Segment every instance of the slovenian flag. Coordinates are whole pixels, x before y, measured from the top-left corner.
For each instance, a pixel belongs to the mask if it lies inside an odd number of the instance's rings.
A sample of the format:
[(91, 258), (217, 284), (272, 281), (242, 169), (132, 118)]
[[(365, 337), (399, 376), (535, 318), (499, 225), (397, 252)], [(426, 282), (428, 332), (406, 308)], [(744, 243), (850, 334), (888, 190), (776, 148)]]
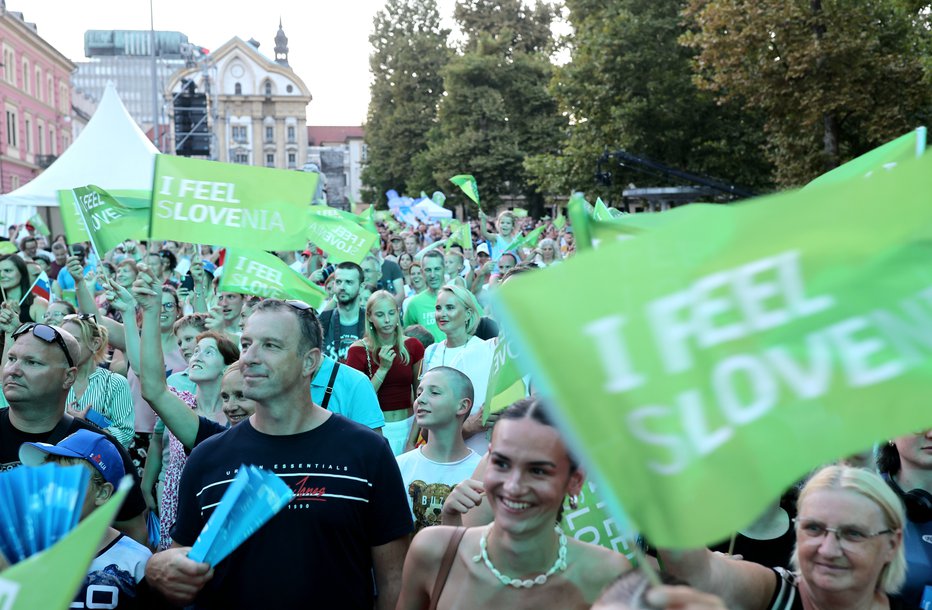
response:
[(50, 281), (46, 273), (43, 270), (39, 275), (29, 291), (39, 297), (49, 300), (50, 298)]

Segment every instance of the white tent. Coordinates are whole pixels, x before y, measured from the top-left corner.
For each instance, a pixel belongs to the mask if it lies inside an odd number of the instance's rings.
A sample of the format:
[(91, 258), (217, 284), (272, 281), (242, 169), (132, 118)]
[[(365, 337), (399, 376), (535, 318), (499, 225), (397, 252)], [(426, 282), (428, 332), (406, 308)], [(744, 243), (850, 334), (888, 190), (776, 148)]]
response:
[(35, 213), (37, 207), (58, 207), (57, 191), (92, 184), (111, 192), (130, 191), (151, 191), (154, 168), (154, 158), (158, 151), (136, 124), (123, 105), (112, 83), (108, 83), (99, 105), (87, 125), (68, 149), (48, 168), (36, 178), (14, 191), (0, 196), (1, 212), (6, 218), (7, 224), (23, 222)]
[(452, 211), (436, 204), (428, 198), (424, 198), (418, 203), (412, 207), (416, 215), (429, 221), (441, 219), (452, 218)]

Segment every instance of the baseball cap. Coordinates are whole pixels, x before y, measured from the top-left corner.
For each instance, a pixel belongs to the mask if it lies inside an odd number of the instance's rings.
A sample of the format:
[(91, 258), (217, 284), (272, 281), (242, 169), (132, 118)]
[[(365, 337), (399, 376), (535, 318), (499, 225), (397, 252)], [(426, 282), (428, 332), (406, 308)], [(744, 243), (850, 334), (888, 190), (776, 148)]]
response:
[(104, 478), (108, 482), (117, 487), (125, 472), (123, 461), (119, 452), (112, 442), (103, 435), (86, 429), (82, 429), (70, 435), (55, 445), (44, 443), (23, 443), (20, 448), (19, 455), (20, 461), (27, 466), (38, 466), (44, 464), (48, 455), (54, 455), (64, 457), (81, 459), (90, 463)]
[(485, 254), (486, 256), (490, 256), (490, 253), (488, 245), (484, 243), (479, 245), (476, 249), (476, 254)]
[(217, 268), (215, 264), (206, 259), (202, 259), (202, 266), (205, 272), (209, 274), (213, 277), (215, 274)]

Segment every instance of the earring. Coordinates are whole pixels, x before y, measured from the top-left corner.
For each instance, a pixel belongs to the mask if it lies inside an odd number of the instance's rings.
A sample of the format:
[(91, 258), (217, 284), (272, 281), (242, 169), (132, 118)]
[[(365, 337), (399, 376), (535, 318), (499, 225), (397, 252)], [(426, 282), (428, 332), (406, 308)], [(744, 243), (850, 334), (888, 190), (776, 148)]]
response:
[(571, 510), (576, 510), (578, 507), (578, 497), (576, 494), (572, 494), (569, 498), (569, 506)]

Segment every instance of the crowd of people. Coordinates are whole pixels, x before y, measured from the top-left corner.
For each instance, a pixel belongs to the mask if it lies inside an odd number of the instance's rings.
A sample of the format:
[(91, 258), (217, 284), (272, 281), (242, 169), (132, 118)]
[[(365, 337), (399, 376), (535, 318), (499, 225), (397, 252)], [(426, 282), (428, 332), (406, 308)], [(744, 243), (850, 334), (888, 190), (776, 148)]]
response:
[[(646, 539), (634, 558), (576, 539), (561, 520), (565, 509), (575, 509), (586, 474), (553, 422), (547, 401), (534, 395), (534, 380), (526, 377), (527, 397), (496, 413), (484, 413), (495, 350), (502, 332), (489, 306), (491, 293), (512, 277), (560, 264), (576, 251), (571, 225), (507, 212), (470, 221), (472, 243), (450, 237), (449, 226), (428, 222), (415, 227), (378, 223), (379, 239), (361, 263), (332, 261), (312, 243), (302, 252), (275, 253), (292, 269), (325, 289), (329, 299), (317, 309), (297, 300), (278, 300), (220, 291), (224, 250), (185, 242), (126, 242), (109, 252), (37, 234), (30, 225), (10, 228), (17, 252), (0, 256), (3, 388), (0, 415), (0, 470), (48, 462), (85, 465), (92, 473), (81, 518), (109, 499), (125, 474), (135, 483), (100, 546), (73, 607), (122, 608), (529, 608), (833, 609), (918, 608), (932, 598), (932, 429), (882, 442), (858, 468), (853, 458), (820, 469), (776, 499), (753, 524), (736, 524), (735, 536), (708, 550), (653, 549)], [(242, 465), (255, 465), (278, 475), (295, 494), (287, 506), (215, 567), (191, 560), (187, 554)], [(544, 229), (536, 244), (512, 245), (538, 226)], [(39, 277), (49, 278), (48, 299), (34, 289)]]

